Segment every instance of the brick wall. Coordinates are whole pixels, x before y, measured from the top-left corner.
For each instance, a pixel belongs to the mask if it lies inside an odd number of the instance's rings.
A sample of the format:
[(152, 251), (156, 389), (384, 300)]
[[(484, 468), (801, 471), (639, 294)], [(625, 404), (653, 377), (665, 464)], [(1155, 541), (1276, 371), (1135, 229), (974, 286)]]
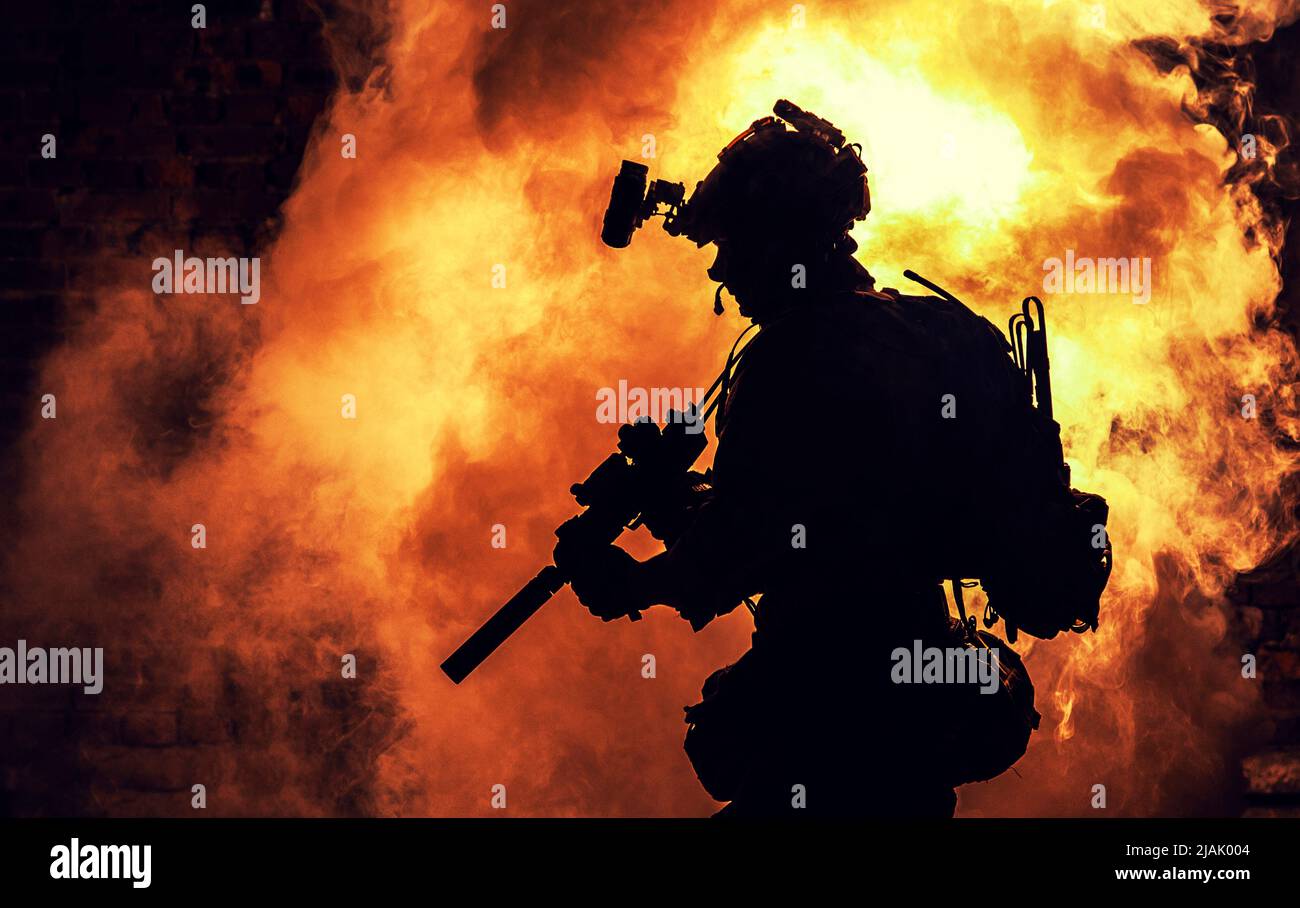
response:
[[(40, 409), (35, 367), (77, 308), (93, 306), (97, 278), (147, 266), (158, 247), (249, 256), (275, 232), (277, 208), (289, 193), (311, 130), (337, 84), (320, 12), (302, 0), (207, 2), (207, 28), (192, 29), (190, 3), (121, 0), (42, 1), (7, 5), (0, 34), (0, 488), (13, 489), (22, 468), (12, 442)], [(115, 647), (111, 677), (134, 680), (96, 698), (51, 685), (0, 688), (0, 815), (179, 814), (190, 812), (191, 784), (230, 785), (231, 753), (239, 753), (239, 800), (284, 813), (296, 808), (276, 800), (284, 782), (280, 746), (308, 750), (341, 740), (315, 779), (297, 780), (337, 812), (364, 812), (359, 790), (326, 790), (371, 759), (377, 742), (393, 735), (397, 720), (366, 708), (369, 734), (349, 737), (359, 720), (357, 685), (284, 679), (272, 701), (241, 686), (239, 666), (214, 663), (210, 672), (172, 671), (165, 653), (122, 653)], [(0, 543), (18, 531), (7, 494), (0, 503)], [(182, 406), (164, 415), (177, 437), (193, 431)], [(204, 690), (169, 679), (207, 675), (220, 681)], [(57, 157), (45, 160), (40, 154), (43, 134), (56, 136)]]
[[(81, 294), (99, 270), (112, 274), (120, 258), (138, 266), (147, 237), (162, 237), (198, 251), (217, 245), (243, 255), (273, 231), (276, 209), (289, 192), (310, 131), (336, 83), (318, 16), (304, 0), (209, 2), (207, 29), (192, 29), (188, 3), (43, 1), (8, 7), (0, 37), (0, 339), (0, 446), (8, 446), (32, 412), (32, 361), (56, 339), (63, 306), (89, 302)], [(58, 158), (41, 159), (41, 136), (56, 136)]]

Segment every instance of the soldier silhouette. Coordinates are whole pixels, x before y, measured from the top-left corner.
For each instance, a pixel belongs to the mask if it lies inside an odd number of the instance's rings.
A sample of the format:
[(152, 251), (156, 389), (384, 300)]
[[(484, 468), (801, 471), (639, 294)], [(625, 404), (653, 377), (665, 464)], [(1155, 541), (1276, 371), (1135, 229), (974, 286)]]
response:
[[(586, 547), (561, 541), (554, 556), (582, 604), (606, 621), (659, 604), (675, 608), (696, 629), (758, 597), (751, 650), (704, 682), (702, 702), (686, 708), (686, 751), (707, 791), (726, 805), (720, 816), (952, 815), (957, 785), (1003, 772), (1022, 754), (1038, 718), (1024, 666), (1001, 640), (950, 614), (944, 581), (980, 576), (992, 603), (1000, 583), (1008, 620), (1039, 636), (1095, 625), (1100, 555), (1083, 553), (1089, 585), (1055, 579), (1060, 560), (1043, 527), (1044, 502), (1053, 502), (1058, 526), (1087, 499), (1089, 519), (1105, 522), (1104, 501), (1069, 490), (1058, 451), (1029, 402), (1026, 378), (1000, 331), (949, 296), (909, 296), (882, 289), (856, 260), (848, 229), (870, 211), (865, 168), (856, 149), (831, 124), (784, 101), (722, 150), (718, 164), (683, 205), (680, 184), (654, 184), (650, 195), (669, 204), (668, 232), (718, 248), (709, 276), (727, 289), (758, 331), (724, 372), (710, 489), (664, 552), (641, 563), (616, 546)], [(999, 651), (1000, 695), (987, 698), (969, 684), (920, 683), (896, 669), (901, 650), (982, 648)], [(1045, 591), (1052, 603), (1045, 614), (1017, 604)], [(1027, 559), (1044, 566), (1028, 581), (1009, 566)]]

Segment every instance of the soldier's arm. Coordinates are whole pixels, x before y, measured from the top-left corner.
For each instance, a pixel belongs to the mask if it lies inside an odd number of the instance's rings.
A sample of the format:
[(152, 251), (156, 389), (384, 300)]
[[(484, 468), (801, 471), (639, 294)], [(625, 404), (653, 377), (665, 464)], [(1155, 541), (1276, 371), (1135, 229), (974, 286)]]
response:
[(753, 526), (746, 515), (716, 499), (700, 509), (695, 520), (670, 549), (641, 564), (643, 589), (652, 603), (673, 606), (697, 631), (714, 618), (733, 611), (743, 599), (762, 591), (764, 559), (762, 549), (751, 537)]
[(673, 606), (698, 630), (715, 617), (731, 612), (745, 599), (763, 591), (768, 578), (779, 572), (791, 553), (791, 527), (798, 519), (799, 503), (808, 491), (798, 486), (803, 472), (797, 469), (809, 430), (790, 403), (791, 382), (769, 383), (758, 369), (748, 371), (731, 409), (715, 463), (713, 495), (667, 551), (642, 564), (645, 591), (654, 602)]

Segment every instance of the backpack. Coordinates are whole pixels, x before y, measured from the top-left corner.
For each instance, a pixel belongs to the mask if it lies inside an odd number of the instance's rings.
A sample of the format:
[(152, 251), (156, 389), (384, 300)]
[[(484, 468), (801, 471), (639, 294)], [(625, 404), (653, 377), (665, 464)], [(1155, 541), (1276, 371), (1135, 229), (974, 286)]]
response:
[(1010, 357), (1015, 368), (1006, 408), (1003, 448), (985, 505), (993, 526), (978, 556), (950, 577), (977, 576), (989, 600), (983, 624), (991, 628), (1000, 616), (1005, 622), (1008, 642), (1015, 643), (1019, 631), (1048, 640), (1063, 631), (1082, 633), (1098, 627), (1101, 594), (1106, 587), (1113, 564), (1113, 548), (1106, 526), (1110, 512), (1104, 497), (1072, 488), (1061, 445), (1061, 428), (1053, 415), (1044, 308), (1038, 297), (1027, 297), (1009, 322), (1010, 343), (997, 328), (942, 289), (906, 270), (904, 274), (928, 287), (978, 321)]

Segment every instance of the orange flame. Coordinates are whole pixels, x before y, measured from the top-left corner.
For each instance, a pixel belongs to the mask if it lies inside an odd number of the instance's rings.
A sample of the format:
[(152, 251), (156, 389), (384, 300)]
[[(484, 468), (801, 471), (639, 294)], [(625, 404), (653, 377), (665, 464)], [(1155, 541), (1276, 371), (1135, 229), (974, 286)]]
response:
[[(35, 528), (13, 562), (50, 566), (16, 584), (22, 601), (177, 657), (171, 669), (203, 691), (232, 666), (270, 701), (337, 673), (341, 653), (359, 653), (376, 734), (366, 764), (367, 811), (399, 814), (489, 814), (492, 785), (507, 785), (511, 813), (533, 815), (703, 815), (712, 809), (680, 750), (681, 711), (708, 672), (744, 651), (750, 627), (743, 611), (694, 635), (670, 614), (610, 627), (588, 618), (565, 591), (461, 688), (437, 673), (438, 661), (549, 557), (552, 528), (575, 509), (565, 492), (612, 447), (613, 431), (593, 418), (601, 386), (707, 386), (741, 321), (709, 316), (708, 252), (649, 229), (618, 254), (598, 245), (599, 220), (616, 164), (653, 146), (655, 175), (692, 184), (734, 134), (784, 96), (832, 121), (864, 149), (876, 209), (856, 231), (860, 260), (888, 287), (911, 266), (1000, 324), (1023, 295), (1042, 292), (1045, 260), (1067, 254), (1151, 258), (1154, 289), (1145, 305), (1122, 293), (1047, 296), (1055, 395), (1075, 484), (1108, 497), (1117, 559), (1098, 634), (1024, 645), (1045, 723), (1015, 773), (961, 791), (961, 814), (1085, 814), (1093, 783), (1107, 784), (1112, 811), (1147, 814), (1205, 809), (1196, 788), (1219, 785), (1231, 770), (1230, 736), (1243, 727), (1257, 699), (1229, 639), (1223, 589), (1291, 530), (1277, 523), (1276, 489), (1294, 464), (1241, 409), (1248, 393), (1264, 408), (1293, 409), (1294, 350), (1283, 334), (1259, 328), (1281, 286), (1274, 260), (1281, 239), (1246, 184), (1225, 179), (1239, 159), (1222, 134), (1189, 118), (1200, 97), (1186, 66), (1162, 74), (1135, 43), (1154, 35), (1242, 42), (1294, 17), (1293, 4), (1264, 4), (1225, 27), (1197, 3), (837, 3), (779, 8), (753, 3), (604, 5), (515, 1), (504, 29), (491, 29), (486, 5), (397, 4), (383, 74), (361, 92), (340, 94), (308, 153), (280, 235), (266, 255), (261, 303), (243, 308), (226, 298), (152, 298), (145, 282), (118, 287), (45, 366), (44, 382), (61, 393), (58, 427), (34, 427), (24, 506)], [(311, 787), (291, 772), (275, 787), (250, 781), (250, 756), (229, 754), (227, 812), (332, 812), (338, 786)], [(151, 435), (145, 413), (176, 392), (197, 395), (209, 415), (178, 450)], [(318, 766), (344, 744), (340, 737), (295, 739), (278, 725), (267, 746), (291, 766)], [(188, 529), (204, 522), (210, 547), (192, 550)], [(356, 136), (357, 158), (340, 156), (342, 134)], [(340, 417), (343, 394), (356, 397), (357, 419)], [(641, 677), (645, 653), (657, 656), (657, 678)], [(499, 523), (508, 545), (489, 544)]]

